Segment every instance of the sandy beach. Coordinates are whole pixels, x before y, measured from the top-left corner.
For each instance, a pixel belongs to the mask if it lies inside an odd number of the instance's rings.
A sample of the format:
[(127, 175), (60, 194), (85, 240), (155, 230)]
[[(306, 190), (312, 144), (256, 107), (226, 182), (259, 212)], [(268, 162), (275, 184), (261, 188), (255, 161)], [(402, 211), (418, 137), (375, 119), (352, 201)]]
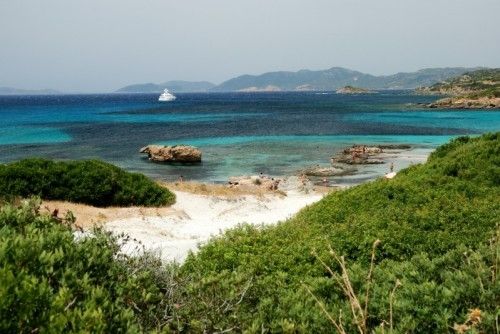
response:
[[(125, 234), (131, 237), (122, 250), (130, 255), (144, 250), (157, 252), (164, 260), (182, 262), (190, 251), (196, 251), (198, 245), (205, 243), (211, 238), (241, 224), (264, 225), (275, 224), (291, 217), (306, 206), (318, 201), (329, 192), (346, 187), (339, 184), (337, 187), (323, 187), (310, 181), (304, 183), (299, 177), (293, 176), (281, 179), (278, 190), (270, 190), (268, 186), (274, 182), (270, 177), (253, 176), (240, 178), (237, 186), (226, 184), (213, 184), (194, 182), (182, 182), (160, 183), (175, 193), (177, 202), (171, 207), (122, 207), (98, 208), (86, 205), (56, 201), (43, 201), (42, 209), (52, 213), (56, 208), (62, 217), (66, 211), (71, 211), (77, 218), (76, 224), (85, 230), (89, 230), (95, 225), (102, 226), (107, 230), (117, 234)], [(377, 168), (387, 169), (389, 164), (394, 162), (396, 166), (395, 172), (385, 178), (392, 178), (398, 170), (414, 163), (425, 162), (429, 152), (425, 150), (414, 149), (380, 154), (379, 157), (385, 160), (386, 164)], [(354, 176), (343, 176), (347, 179)], [(379, 171), (380, 176), (385, 175)]]
[(61, 217), (69, 210), (77, 217), (76, 224), (85, 230), (89, 230), (95, 225), (102, 226), (107, 230), (117, 234), (125, 233), (131, 238), (122, 250), (127, 253), (133, 254), (143, 249), (158, 253), (164, 260), (182, 262), (190, 251), (196, 251), (198, 245), (223, 232), (243, 223), (257, 225), (273, 224), (291, 217), (304, 207), (321, 199), (327, 191), (320, 188), (308, 191), (291, 190), (286, 192), (272, 192), (259, 189), (239, 189), (229, 188), (223, 185), (213, 185), (187, 182), (182, 185), (171, 184), (170, 188), (176, 193), (176, 204), (170, 207), (149, 208), (143, 207), (113, 208), (98, 208), (86, 205), (57, 201), (43, 201), (42, 210), (52, 212), (57, 209)]
[[(203, 243), (226, 230), (243, 223), (258, 225), (272, 224), (286, 219), (292, 216), (302, 208), (321, 199), (323, 195), (318, 193), (303, 194), (299, 193), (290, 193), (285, 196), (268, 195), (262, 196), (251, 195), (229, 198), (195, 194), (183, 192), (175, 192), (177, 197), (177, 203), (172, 207), (173, 211), (166, 216), (158, 216), (154, 215), (115, 220), (106, 224), (104, 228), (117, 233), (125, 233), (142, 243), (147, 250), (158, 252), (162, 258), (166, 260), (182, 262), (190, 251), (196, 251), (197, 245)], [(126, 246), (124, 251), (129, 252), (137, 251), (134, 243)]]

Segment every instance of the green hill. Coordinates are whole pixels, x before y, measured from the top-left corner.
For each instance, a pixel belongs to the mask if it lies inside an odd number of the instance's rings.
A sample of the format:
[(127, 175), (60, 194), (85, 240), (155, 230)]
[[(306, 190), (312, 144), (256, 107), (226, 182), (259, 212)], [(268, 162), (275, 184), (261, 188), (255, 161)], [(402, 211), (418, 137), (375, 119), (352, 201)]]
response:
[(439, 100), (429, 106), (434, 107), (467, 108), (500, 108), (500, 69), (485, 69), (469, 72), (442, 82), (437, 83), (431, 86), (420, 89), (418, 91), (425, 93), (450, 95), (452, 97)]
[(345, 255), (352, 285), (362, 301), (366, 292), (372, 245), (376, 239), (381, 241), (376, 252), (376, 265), (373, 275), (372, 292), (367, 312), (367, 326), (373, 330), (389, 320), (389, 298), (398, 280), (402, 284), (394, 295), (393, 318), (395, 332), (446, 333), (453, 324), (464, 322), (470, 308), (482, 309), (485, 332), (493, 331), (500, 286), (496, 274), (492, 276), (489, 267), (494, 266), (498, 271), (498, 259), (487, 258), (500, 250), (498, 243), (492, 251), (488, 245), (500, 221), (500, 132), (474, 139), (459, 138), (435, 151), (426, 164), (408, 168), (392, 180), (380, 180), (329, 195), (321, 201), (301, 211), (297, 217), (273, 227), (261, 228), (245, 226), (227, 233), (201, 248), (199, 253), (190, 257), (182, 269), (184, 274), (201, 278), (190, 286), (190, 294), (204, 301), (226, 301), (234, 305), (223, 313), (210, 303), (189, 303), (181, 310), (196, 328), (212, 330), (235, 327), (253, 332), (267, 331), (274, 332), (333, 332), (333, 326), (304, 287), (311, 290), (335, 319), (341, 314), (348, 333), (357, 332), (346, 294), (320, 261), (324, 261), (336, 273), (340, 267), (329, 253), (330, 245), (339, 255)]
[(500, 97), (500, 69), (484, 69), (465, 73), (461, 75), (442, 82), (437, 83), (429, 87), (427, 91), (444, 94), (459, 95), (477, 94), (480, 96), (494, 95), (492, 96)]

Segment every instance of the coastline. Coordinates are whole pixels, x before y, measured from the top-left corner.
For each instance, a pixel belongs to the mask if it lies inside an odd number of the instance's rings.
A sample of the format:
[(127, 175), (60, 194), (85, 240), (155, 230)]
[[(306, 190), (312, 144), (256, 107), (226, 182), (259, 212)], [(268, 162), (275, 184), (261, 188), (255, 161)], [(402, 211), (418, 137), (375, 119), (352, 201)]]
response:
[(426, 107), (432, 109), (440, 108), (441, 109), (477, 109), (492, 110), (496, 110), (500, 109), (500, 98), (496, 97), (484, 97), (474, 98), (462, 97), (459, 96), (455, 97), (451, 97), (443, 98), (431, 103), (427, 104)]
[(77, 217), (76, 225), (87, 233), (95, 226), (101, 227), (117, 235), (124, 233), (131, 237), (121, 250), (131, 255), (137, 254), (145, 250), (159, 254), (164, 261), (171, 261), (182, 262), (190, 251), (195, 251), (199, 245), (224, 232), (241, 224), (260, 225), (274, 224), (292, 217), (304, 207), (320, 200), (328, 191), (324, 189), (313, 190), (309, 192), (290, 191), (285, 194), (278, 192), (264, 192), (251, 194), (247, 191), (241, 191), (233, 189), (224, 194), (218, 192), (221, 186), (217, 186), (201, 183), (191, 183), (190, 189), (207, 189), (216, 188), (215, 192), (203, 193), (173, 190), (177, 198), (177, 202), (169, 207), (155, 207), (99, 208), (87, 205), (56, 201), (42, 201), (42, 212), (52, 213), (56, 208), (60, 216), (64, 216), (69, 210)]
[[(388, 169), (390, 164), (395, 162), (396, 166), (395, 172), (373, 175), (365, 180), (356, 174), (336, 177), (333, 186), (325, 186), (321, 184), (321, 178), (310, 177), (305, 183), (298, 176), (288, 176), (277, 178), (281, 181), (278, 189), (272, 190), (265, 185), (271, 180), (270, 176), (255, 176), (239, 178), (250, 182), (240, 184), (236, 186), (231, 184), (213, 184), (194, 181), (159, 183), (168, 188), (176, 194), (177, 200), (175, 204), (169, 207), (154, 207), (98, 208), (86, 205), (57, 201), (43, 201), (42, 209), (52, 213), (56, 208), (62, 217), (67, 211), (72, 211), (77, 220), (76, 225), (85, 231), (89, 231), (95, 226), (99, 226), (117, 235), (124, 233), (131, 237), (123, 247), (123, 251), (130, 254), (136, 254), (145, 250), (158, 253), (164, 261), (182, 262), (190, 251), (196, 251), (199, 245), (224, 232), (241, 224), (248, 224), (256, 226), (274, 224), (292, 217), (303, 208), (316, 202), (332, 191), (336, 191), (389, 174), (391, 179), (401, 169), (411, 164), (424, 162), (430, 152), (414, 148), (410, 150), (404, 150), (381, 153), (378, 157), (387, 162), (377, 168)], [(251, 180), (261, 179), (258, 185)], [(362, 168), (371, 166), (358, 166)]]

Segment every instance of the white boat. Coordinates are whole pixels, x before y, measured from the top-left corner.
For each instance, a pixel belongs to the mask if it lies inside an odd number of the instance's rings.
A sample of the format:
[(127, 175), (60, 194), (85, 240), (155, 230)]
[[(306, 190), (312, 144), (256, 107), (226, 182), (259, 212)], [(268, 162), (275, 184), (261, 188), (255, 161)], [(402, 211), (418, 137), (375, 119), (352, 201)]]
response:
[(164, 89), (164, 92), (159, 96), (158, 101), (164, 101), (162, 102), (172, 101), (176, 99), (176, 97), (167, 90), (169, 89)]

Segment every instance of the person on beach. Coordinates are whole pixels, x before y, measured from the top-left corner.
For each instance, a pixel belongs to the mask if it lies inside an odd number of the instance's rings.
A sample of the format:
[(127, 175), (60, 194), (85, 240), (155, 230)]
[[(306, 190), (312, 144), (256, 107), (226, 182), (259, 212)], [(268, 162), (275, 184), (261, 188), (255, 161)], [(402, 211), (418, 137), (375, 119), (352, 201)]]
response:
[(180, 175), (179, 180), (180, 183), (183, 183), (184, 179), (183, 175)]
[(274, 191), (278, 190), (278, 186), (280, 181), (279, 179), (275, 180), (274, 179), (272, 186), (272, 190)]
[(326, 177), (324, 178), (323, 179), (323, 184), (324, 186), (328, 186), (328, 181)]
[(390, 167), (390, 172), (392, 173), (394, 170), (394, 164), (395, 163), (391, 162)]

